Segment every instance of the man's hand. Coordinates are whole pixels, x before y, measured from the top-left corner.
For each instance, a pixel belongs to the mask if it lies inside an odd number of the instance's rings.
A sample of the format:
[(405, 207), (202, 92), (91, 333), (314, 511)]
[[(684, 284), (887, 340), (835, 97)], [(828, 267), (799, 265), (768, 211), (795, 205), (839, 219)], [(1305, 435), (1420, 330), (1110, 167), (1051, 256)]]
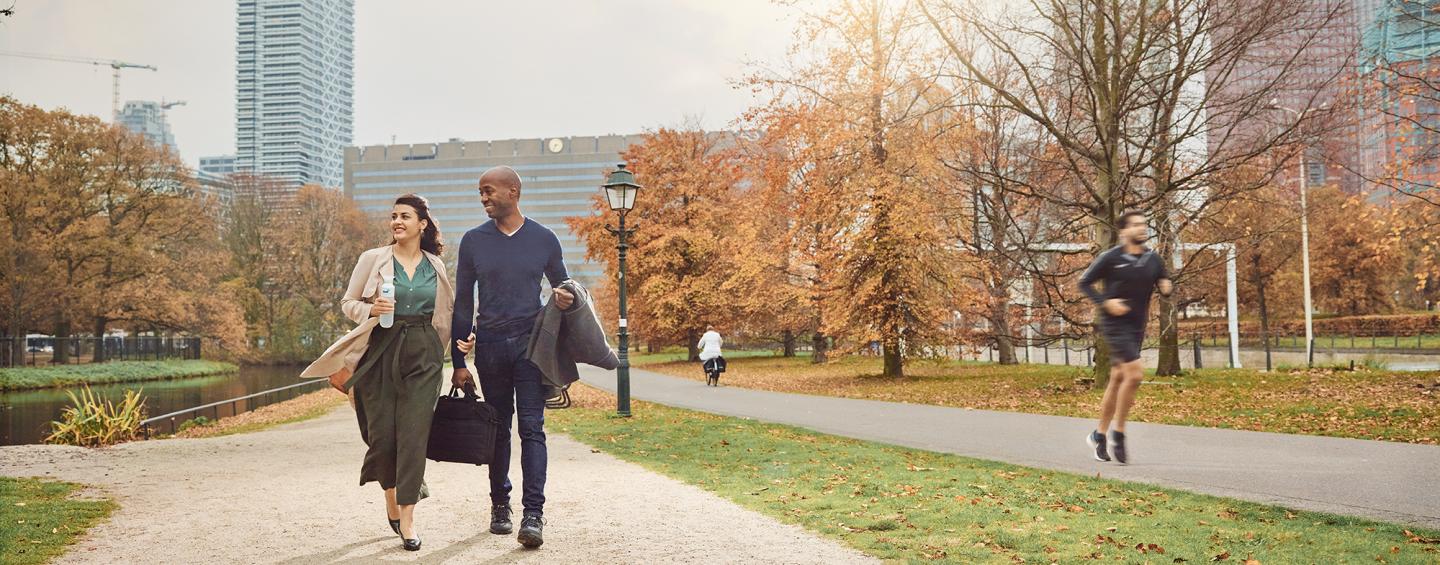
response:
[(465, 384), (473, 381), (473, 378), (468, 368), (457, 368), (453, 371), (451, 379), (453, 388), (463, 388)]
[(560, 288), (555, 288), (553, 291), (553, 299), (556, 300), (558, 306), (563, 310), (568, 309), (574, 302), (574, 295), (567, 290)]
[(1102, 303), (1102, 308), (1111, 316), (1116, 317), (1126, 315), (1131, 309), (1126, 305), (1124, 300), (1116, 298), (1111, 298)]
[(1169, 296), (1173, 290), (1173, 286), (1172, 282), (1168, 279), (1160, 279), (1158, 283), (1158, 288), (1161, 295), (1165, 296)]
[(472, 331), (467, 340), (456, 340), (456, 346), (462, 354), (468, 355), (474, 348), (476, 336)]

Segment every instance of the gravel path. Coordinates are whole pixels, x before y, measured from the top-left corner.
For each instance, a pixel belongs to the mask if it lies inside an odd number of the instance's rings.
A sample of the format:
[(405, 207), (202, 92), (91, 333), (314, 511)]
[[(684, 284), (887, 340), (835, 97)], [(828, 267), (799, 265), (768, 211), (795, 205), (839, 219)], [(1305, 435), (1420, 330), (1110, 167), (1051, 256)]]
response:
[[(417, 525), (425, 547), (418, 553), (405, 552), (385, 522), (381, 491), (374, 485), (356, 486), (363, 449), (350, 408), (344, 406), (321, 418), (255, 433), (213, 438), (137, 442), (100, 450), (55, 446), (0, 446), (0, 475), (46, 477), (94, 485), (121, 505), (111, 519), (93, 529), (57, 563), (351, 563), (383, 561), (416, 561), (426, 563), (656, 563), (850, 563), (875, 561), (854, 550), (738, 506), (709, 493), (602, 454), (559, 434), (550, 434), (546, 542), (540, 550), (524, 550), (512, 537), (488, 534), (488, 492), (483, 468), (431, 462), (426, 475), (433, 496), (417, 506)], [(518, 439), (512, 476), (519, 476)], [(518, 514), (518, 480), (514, 495)]]

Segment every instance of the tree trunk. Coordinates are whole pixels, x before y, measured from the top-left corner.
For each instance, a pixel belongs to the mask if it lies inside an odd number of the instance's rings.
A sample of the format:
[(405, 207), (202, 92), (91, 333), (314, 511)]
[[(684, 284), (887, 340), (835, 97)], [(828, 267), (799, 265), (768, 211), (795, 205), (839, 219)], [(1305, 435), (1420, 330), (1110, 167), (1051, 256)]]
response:
[(1009, 312), (1008, 297), (1001, 297), (997, 301), (993, 295), (989, 319), (994, 337), (997, 351), (998, 362), (1003, 365), (1015, 364), (1018, 362), (1015, 354), (1015, 347), (1008, 316)]
[(699, 337), (696, 330), (688, 330), (686, 336), (688, 351), (688, 360), (692, 362), (699, 362), (699, 352), (698, 343)]
[(68, 308), (63, 307), (58, 315), (55, 324), (52, 364), (66, 364), (70, 362), (70, 339), (72, 332), (71, 322), (69, 318)]
[(1107, 386), (1110, 373), (1109, 352), (1108, 345), (1105, 341), (1100, 324), (1102, 314), (1097, 307), (1094, 317), (1095, 321), (1093, 325), (1093, 349), (1094, 349), (1092, 374), (1096, 387), (1103, 389)]
[(796, 345), (797, 339), (795, 333), (791, 330), (786, 329), (783, 333), (782, 341), (783, 349), (783, 357), (790, 358), (796, 356)]
[(103, 317), (96, 317), (94, 321), (94, 335), (97, 340), (93, 357), (93, 362), (103, 362), (107, 360), (104, 344), (104, 339), (108, 320)]
[(1176, 376), (1180, 374), (1181, 370), (1179, 354), (1177, 314), (1177, 303), (1173, 294), (1169, 296), (1160, 296), (1157, 301), (1160, 334), (1159, 339), (1158, 363), (1156, 371), (1156, 375), (1167, 376)]
[(1271, 370), (1271, 343), (1269, 339), (1268, 311), (1266, 297), (1266, 289), (1265, 278), (1259, 270), (1259, 258), (1257, 254), (1252, 262), (1252, 279), (1257, 291), (1257, 299), (1259, 310), (1261, 337), (1266, 357), (1266, 371)]
[(816, 364), (827, 362), (828, 348), (828, 341), (826, 337), (822, 332), (817, 331), (812, 334), (812, 348), (811, 363)]
[(12, 316), (10, 327), (12, 339), (9, 350), (10, 352), (10, 366), (23, 366), (25, 362), (26, 349), (27, 349), (26, 330), (20, 320), (18, 313)]
[(894, 341), (886, 340), (882, 345), (884, 364), (883, 376), (890, 377), (904, 377), (903, 363), (903, 359), (898, 341)]

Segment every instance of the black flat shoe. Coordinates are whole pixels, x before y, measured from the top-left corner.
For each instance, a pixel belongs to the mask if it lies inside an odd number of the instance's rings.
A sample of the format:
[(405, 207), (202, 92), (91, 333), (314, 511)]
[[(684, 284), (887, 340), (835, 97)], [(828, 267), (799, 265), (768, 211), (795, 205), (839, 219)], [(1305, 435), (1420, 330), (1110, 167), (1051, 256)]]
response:
[(396, 535), (400, 535), (400, 520), (396, 519), (394, 520), (388, 520), (390, 526)]
[(417, 551), (421, 549), (421, 540), (417, 537), (413, 539), (403, 539), (403, 548), (407, 551)]

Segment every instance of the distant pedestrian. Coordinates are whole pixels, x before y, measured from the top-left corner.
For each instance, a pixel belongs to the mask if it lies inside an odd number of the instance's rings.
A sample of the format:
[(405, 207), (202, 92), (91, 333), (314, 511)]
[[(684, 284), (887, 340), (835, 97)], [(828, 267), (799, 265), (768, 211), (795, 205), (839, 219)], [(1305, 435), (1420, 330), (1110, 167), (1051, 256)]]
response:
[(715, 329), (713, 325), (708, 325), (707, 330), (702, 336), (697, 346), (701, 350), (699, 357), (702, 362), (707, 379), (707, 386), (718, 386), (719, 375), (726, 370), (726, 363), (722, 354), (722, 337)]
[[(1125, 438), (1125, 424), (1143, 378), (1140, 351), (1144, 338), (1149, 302), (1157, 286), (1162, 295), (1169, 295), (1172, 289), (1162, 258), (1144, 245), (1149, 236), (1145, 214), (1137, 212), (1128, 212), (1120, 216), (1118, 227), (1120, 244), (1100, 254), (1081, 277), (1079, 288), (1101, 309), (1099, 325), (1110, 356), (1110, 377), (1102, 401), (1098, 428), (1087, 435), (1087, 441), (1098, 461), (1109, 461), (1111, 453), (1121, 465), (1129, 462)], [(1103, 280), (1103, 291), (1097, 291), (1093, 285)], [(1107, 455), (1106, 431), (1109, 431), (1109, 451)]]

